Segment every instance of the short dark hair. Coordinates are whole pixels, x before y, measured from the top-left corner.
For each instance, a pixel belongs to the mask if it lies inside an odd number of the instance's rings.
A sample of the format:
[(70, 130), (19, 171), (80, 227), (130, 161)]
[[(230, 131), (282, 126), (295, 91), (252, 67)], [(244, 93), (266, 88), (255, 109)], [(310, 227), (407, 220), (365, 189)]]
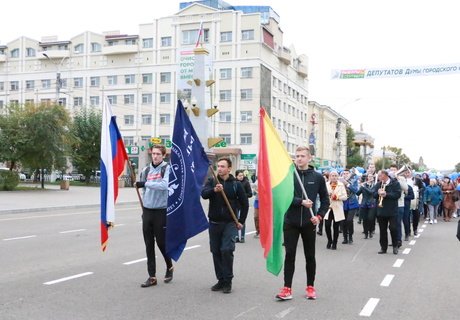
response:
[(241, 173), (245, 174), (243, 173), (245, 172), (241, 169), (239, 169), (235, 171), (235, 176), (237, 176)]
[(229, 168), (233, 167), (232, 166), (232, 162), (229, 158), (225, 157), (221, 157), (223, 158), (219, 158), (217, 161), (217, 163), (221, 161), (226, 161), (228, 165)]
[(152, 146), (151, 146), (149, 150), (152, 151), (152, 149), (159, 149), (164, 157), (166, 154), (166, 147), (163, 145), (156, 144)]

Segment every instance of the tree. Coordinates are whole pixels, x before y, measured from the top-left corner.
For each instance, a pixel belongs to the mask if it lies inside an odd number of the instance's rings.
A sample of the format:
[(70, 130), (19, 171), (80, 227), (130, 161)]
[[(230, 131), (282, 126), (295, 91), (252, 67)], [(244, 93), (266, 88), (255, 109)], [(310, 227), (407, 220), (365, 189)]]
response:
[(26, 152), (28, 152), (25, 147), (26, 145), (26, 138), (27, 132), (24, 121), (25, 119), (25, 114), (24, 109), (20, 106), (15, 104), (7, 107), (5, 113), (0, 115), (0, 162), (8, 162), (11, 171), (16, 166)]
[(395, 161), (398, 168), (404, 165), (412, 165), (412, 162), (408, 156), (403, 153), (402, 154), (402, 149), (400, 148), (389, 146), (387, 146), (386, 149), (395, 153)]
[(56, 104), (49, 105), (45, 104), (36, 105), (32, 104), (24, 106), (25, 115), (24, 120), (26, 132), (25, 140), (27, 152), (23, 155), (22, 160), (23, 164), (31, 168), (37, 169), (41, 169), (41, 185), (44, 189), (44, 169), (50, 170), (56, 168), (63, 170), (66, 166), (66, 158), (67, 154), (66, 145), (69, 142), (68, 127), (70, 123), (70, 118), (68, 113), (63, 107)]
[(457, 163), (455, 166), (455, 170), (456, 172), (460, 172), (460, 163)]
[(84, 174), (87, 183), (89, 183), (89, 179), (93, 171), (99, 166), (100, 158), (100, 151), (101, 129), (102, 117), (101, 112), (91, 109), (84, 108), (74, 115), (73, 123), (70, 128), (71, 138), (71, 148), (72, 162), (73, 166), (77, 168), (80, 173)]
[(351, 126), (347, 126), (346, 130), (347, 136), (347, 167), (352, 168), (350, 167), (364, 166), (364, 160), (362, 156), (360, 154), (360, 148), (354, 144), (355, 136), (354, 131)]

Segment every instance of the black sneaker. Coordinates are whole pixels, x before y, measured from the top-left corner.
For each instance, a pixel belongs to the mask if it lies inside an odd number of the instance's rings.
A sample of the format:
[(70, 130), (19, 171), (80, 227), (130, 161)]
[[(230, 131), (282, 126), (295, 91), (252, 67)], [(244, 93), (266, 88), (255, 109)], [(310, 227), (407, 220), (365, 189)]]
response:
[(214, 291), (222, 291), (224, 287), (224, 282), (220, 280), (217, 283), (211, 287), (211, 290)]
[(167, 283), (171, 282), (173, 278), (173, 272), (174, 268), (173, 266), (167, 270), (165, 275), (164, 282)]
[(232, 289), (232, 285), (230, 281), (230, 283), (228, 282), (227, 282), (223, 284), (222, 292), (227, 294), (230, 293), (231, 293)]
[(245, 239), (243, 238), (241, 238), (240, 241), (240, 243), (245, 243)]

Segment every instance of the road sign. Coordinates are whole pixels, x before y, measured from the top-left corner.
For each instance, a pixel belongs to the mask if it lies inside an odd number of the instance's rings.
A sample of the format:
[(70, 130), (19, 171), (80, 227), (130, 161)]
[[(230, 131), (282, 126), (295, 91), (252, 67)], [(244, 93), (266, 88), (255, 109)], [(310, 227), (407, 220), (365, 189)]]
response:
[(161, 144), (162, 140), (161, 138), (153, 137), (150, 139), (151, 143), (156, 144)]
[(139, 147), (137, 146), (127, 146), (126, 148), (125, 146), (127, 154), (130, 155), (138, 155), (139, 153)]

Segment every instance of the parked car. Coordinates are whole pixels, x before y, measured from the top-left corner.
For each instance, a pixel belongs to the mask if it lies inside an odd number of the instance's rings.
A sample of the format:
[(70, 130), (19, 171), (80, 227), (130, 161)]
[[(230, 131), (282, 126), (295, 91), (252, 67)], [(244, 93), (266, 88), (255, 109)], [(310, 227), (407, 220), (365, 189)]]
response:
[[(17, 172), (17, 173), (19, 177), (20, 181), (25, 181), (26, 179), (26, 175), (23, 173), (12, 170), (15, 172)], [(0, 170), (10, 171), (10, 169), (8, 168), (0, 168)]]

